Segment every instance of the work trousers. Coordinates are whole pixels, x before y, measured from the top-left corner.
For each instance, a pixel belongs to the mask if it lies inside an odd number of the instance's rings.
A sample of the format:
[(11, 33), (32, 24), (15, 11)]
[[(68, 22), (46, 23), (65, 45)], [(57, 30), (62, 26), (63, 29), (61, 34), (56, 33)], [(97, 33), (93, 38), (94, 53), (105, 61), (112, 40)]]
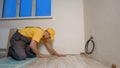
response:
[(36, 56), (35, 54), (29, 46), (31, 41), (30, 39), (22, 35), (17, 31), (13, 34), (13, 35), (10, 40), (10, 46), (8, 50), (8, 56), (9, 56), (16, 60), (25, 60), (27, 58), (37, 57)]

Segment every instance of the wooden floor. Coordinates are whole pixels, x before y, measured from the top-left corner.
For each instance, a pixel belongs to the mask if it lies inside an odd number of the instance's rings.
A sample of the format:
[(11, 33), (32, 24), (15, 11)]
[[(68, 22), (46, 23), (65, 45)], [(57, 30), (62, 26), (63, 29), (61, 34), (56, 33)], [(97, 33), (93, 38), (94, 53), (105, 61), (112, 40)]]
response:
[(60, 57), (52, 56), (49, 58), (40, 58), (26, 66), (25, 68), (111, 68), (107, 66), (106, 66), (99, 62), (90, 58), (88, 58), (78, 55), (68, 55), (64, 57)]

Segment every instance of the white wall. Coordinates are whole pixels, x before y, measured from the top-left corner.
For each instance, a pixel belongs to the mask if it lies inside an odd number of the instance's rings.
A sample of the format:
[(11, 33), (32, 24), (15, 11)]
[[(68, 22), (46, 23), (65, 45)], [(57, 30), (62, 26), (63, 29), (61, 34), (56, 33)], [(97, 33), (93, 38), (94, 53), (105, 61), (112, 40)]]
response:
[[(0, 20), (0, 29), (2, 28), (4, 30), (0, 30), (0, 33), (4, 33), (6, 32), (3, 28), (7, 29), (12, 28), (20, 28), (30, 25), (37, 26), (41, 26), (43, 28), (51, 27), (55, 28), (56, 34), (55, 40), (53, 45), (54, 45), (55, 48), (58, 52), (66, 54), (79, 54), (82, 50), (83, 52), (84, 46), (84, 23), (83, 19), (84, 21), (83, 12), (83, 1), (81, 0), (52, 0), (52, 19), (38, 19), (22, 20)], [(6, 38), (0, 38), (0, 40), (7, 40), (7, 34), (3, 34), (5, 35), (4, 37)], [(4, 47), (2, 48), (6, 47), (6, 45), (2, 43), (1, 42), (3, 41), (0, 41), (0, 46)], [(48, 51), (44, 50), (44, 46), (43, 49), (41, 48), (42, 50), (40, 51), (47, 53), (47, 52)], [(5, 41), (4, 43), (6, 43)]]
[(119, 55), (120, 49), (120, 29), (119, 31), (120, 27), (120, 0), (84, 0), (84, 4), (85, 18), (85, 32), (86, 40), (92, 35), (94, 38), (95, 44), (96, 42), (96, 47), (94, 52), (93, 57), (100, 61), (104, 62), (106, 64), (113, 64), (111, 63), (117, 64), (118, 67), (116, 68), (120, 68), (120, 53)]

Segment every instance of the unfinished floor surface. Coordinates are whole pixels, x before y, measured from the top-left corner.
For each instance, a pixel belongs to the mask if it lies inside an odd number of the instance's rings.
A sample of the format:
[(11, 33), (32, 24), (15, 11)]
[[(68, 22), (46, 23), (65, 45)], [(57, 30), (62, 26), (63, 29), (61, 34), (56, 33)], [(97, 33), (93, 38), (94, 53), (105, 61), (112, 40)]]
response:
[(99, 62), (90, 58), (85, 57), (78, 55), (68, 55), (64, 57), (60, 57), (52, 56), (49, 58), (40, 58), (35, 61), (31, 63), (24, 67), (27, 68), (111, 68), (107, 66), (106, 66)]

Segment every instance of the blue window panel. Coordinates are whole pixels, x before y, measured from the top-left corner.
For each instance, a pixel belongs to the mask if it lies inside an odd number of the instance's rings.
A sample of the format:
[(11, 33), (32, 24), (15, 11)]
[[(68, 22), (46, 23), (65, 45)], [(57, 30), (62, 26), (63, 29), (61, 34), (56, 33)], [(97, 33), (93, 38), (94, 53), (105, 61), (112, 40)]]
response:
[(21, 17), (25, 17), (32, 16), (32, 0), (20, 0), (20, 11), (19, 16)]
[(2, 16), (3, 18), (16, 17), (16, 12), (17, 0), (4, 0), (4, 4), (3, 7), (4, 5), (3, 10), (3, 14), (2, 12), (3, 15)]
[(36, 16), (51, 16), (51, 0), (36, 0)]

